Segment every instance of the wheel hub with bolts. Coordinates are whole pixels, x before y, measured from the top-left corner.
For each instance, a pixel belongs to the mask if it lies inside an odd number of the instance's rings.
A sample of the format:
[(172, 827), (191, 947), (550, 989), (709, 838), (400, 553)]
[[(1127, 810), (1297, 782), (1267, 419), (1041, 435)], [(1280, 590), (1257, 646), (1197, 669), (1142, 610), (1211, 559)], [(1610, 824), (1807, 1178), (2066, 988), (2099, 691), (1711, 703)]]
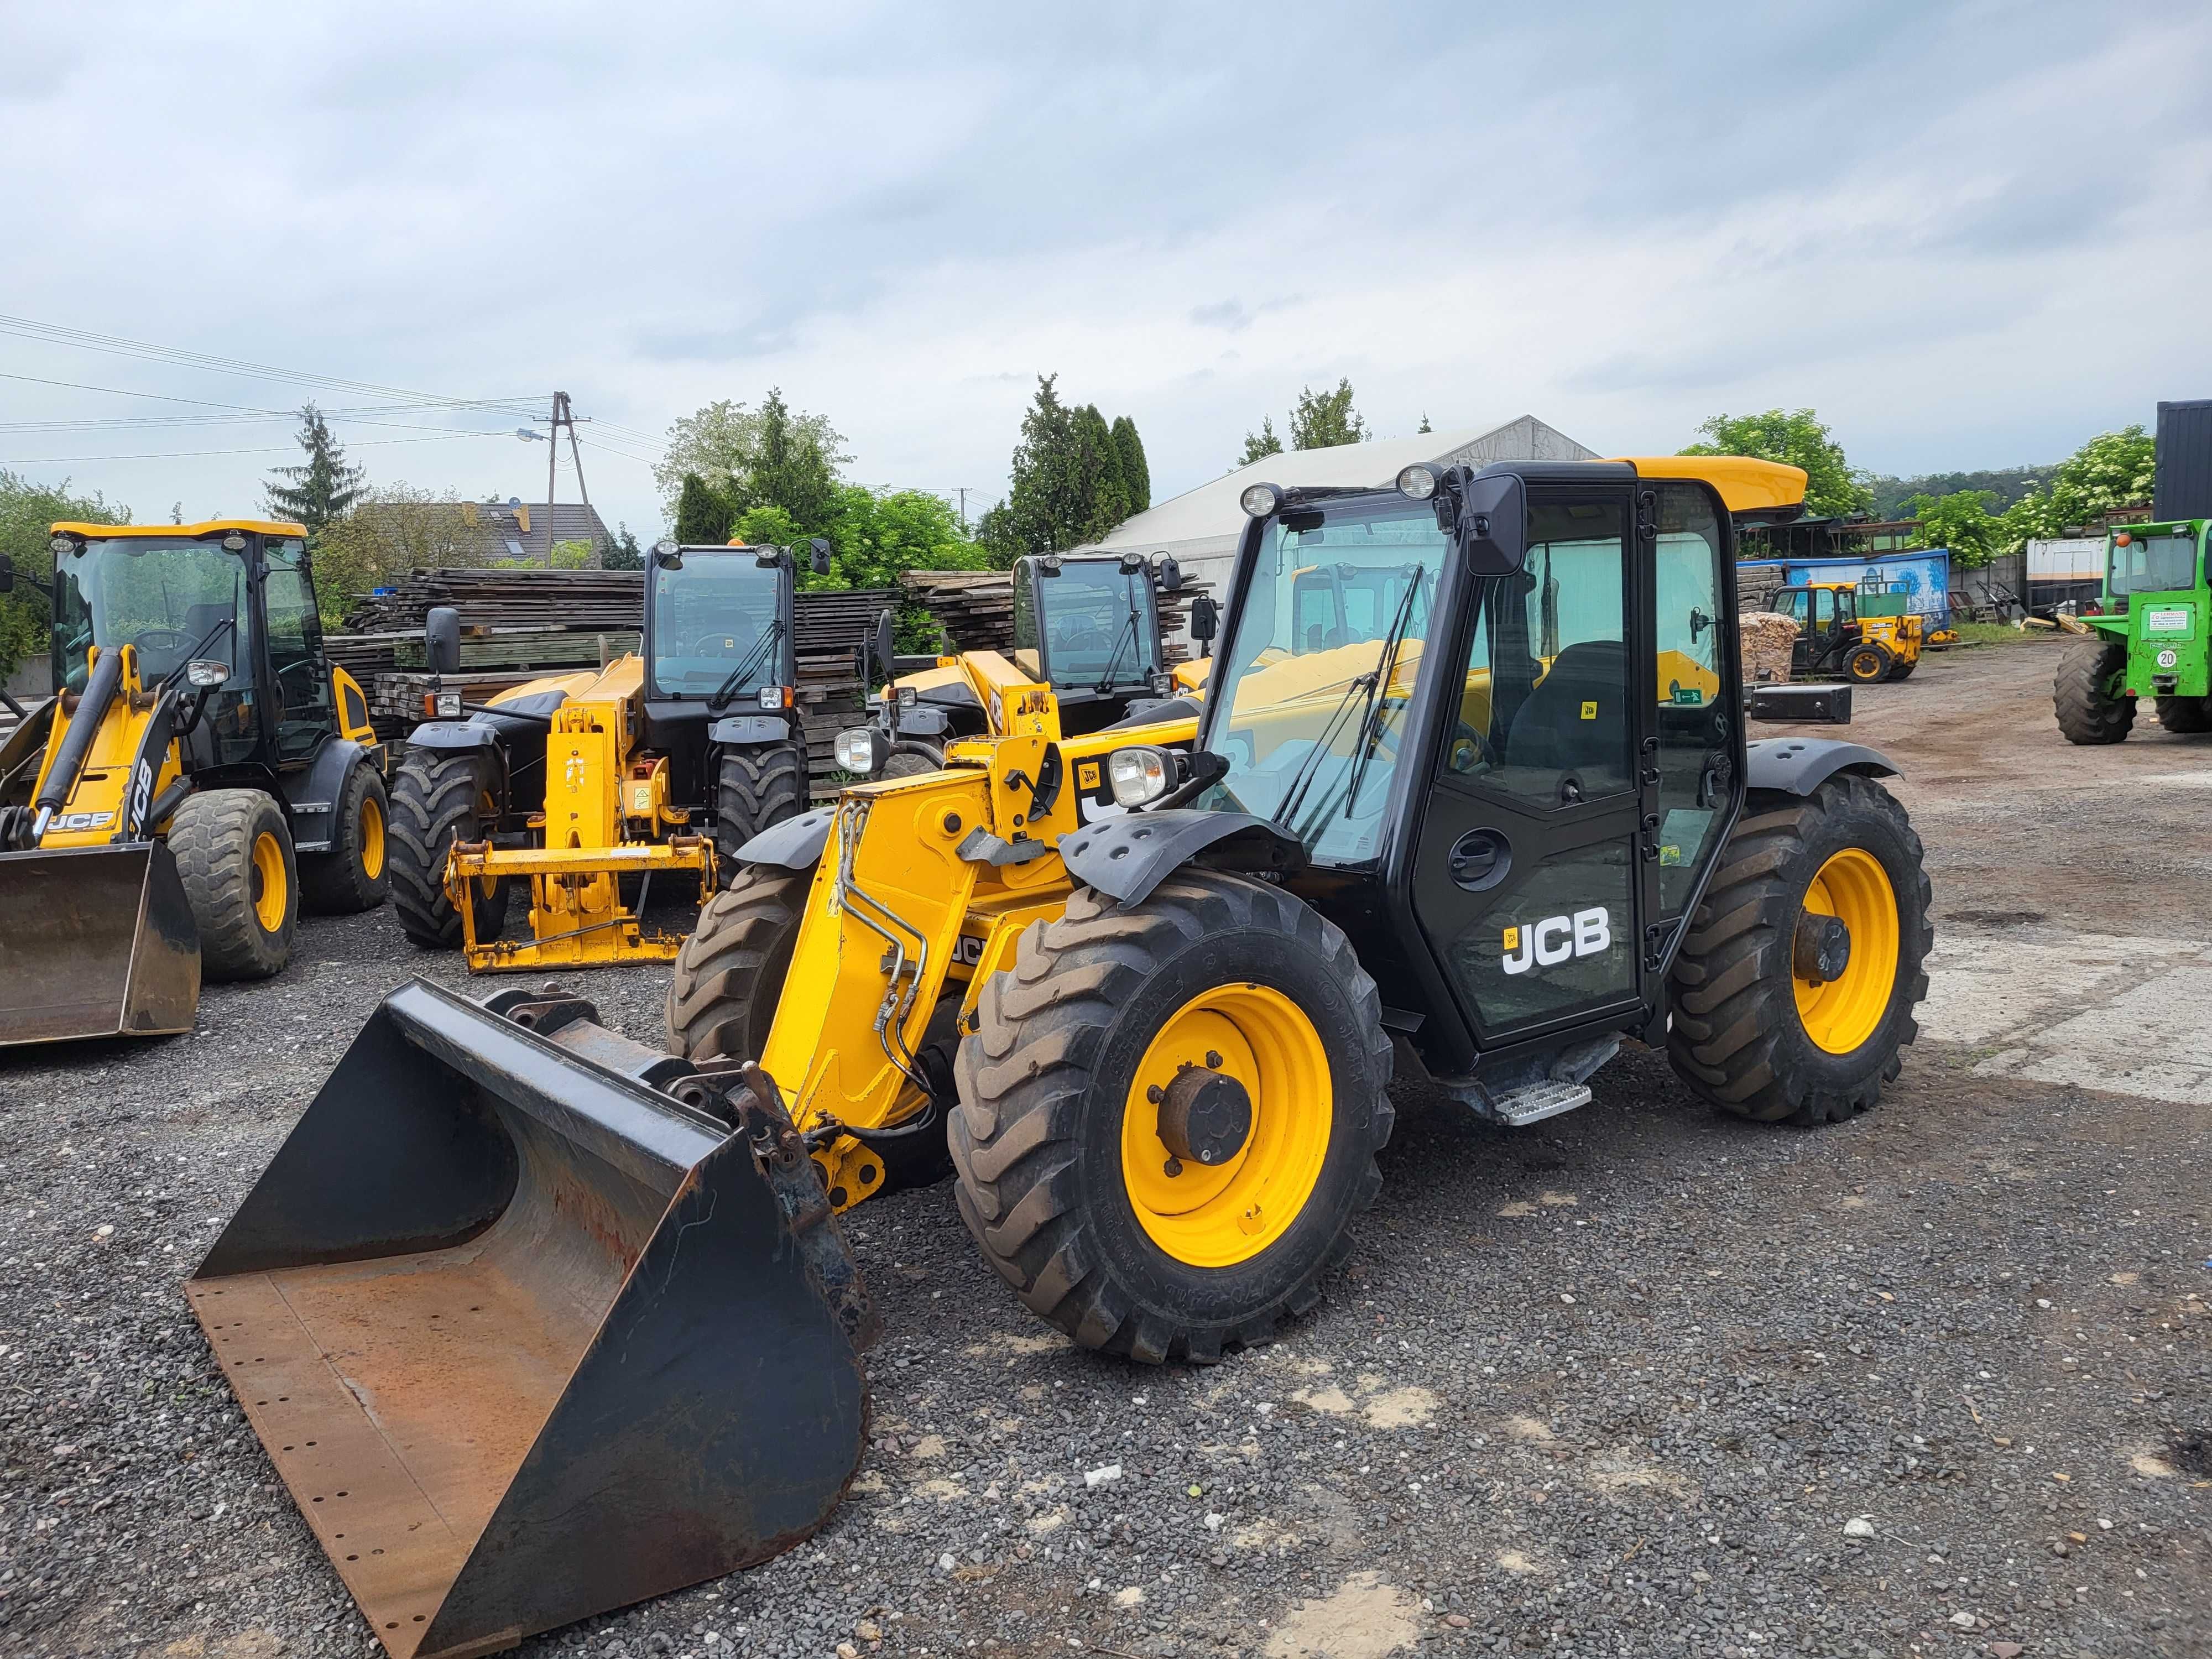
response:
[(1794, 976), (1817, 986), (1842, 979), (1850, 964), (1851, 940), (1849, 927), (1836, 917), (1809, 911), (1800, 916), (1793, 936), (1792, 966)]
[(1148, 1098), (1158, 1107), (1157, 1133), (1170, 1153), (1164, 1170), (1170, 1176), (1179, 1176), (1186, 1161), (1212, 1168), (1230, 1161), (1243, 1149), (1251, 1133), (1253, 1114), (1249, 1093), (1238, 1080), (1218, 1071), (1222, 1056), (1209, 1049), (1203, 1066), (1183, 1065), (1164, 1089), (1155, 1085), (1147, 1091)]

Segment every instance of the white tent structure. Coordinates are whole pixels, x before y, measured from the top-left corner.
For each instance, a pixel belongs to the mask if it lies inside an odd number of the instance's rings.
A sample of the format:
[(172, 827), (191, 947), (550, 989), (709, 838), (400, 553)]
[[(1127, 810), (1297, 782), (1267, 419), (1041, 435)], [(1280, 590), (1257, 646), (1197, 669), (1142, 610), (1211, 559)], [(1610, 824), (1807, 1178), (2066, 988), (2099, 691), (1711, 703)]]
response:
[(1479, 467), (1500, 460), (1564, 461), (1597, 459), (1595, 453), (1531, 415), (1495, 427), (1285, 453), (1265, 458), (1165, 501), (1127, 520), (1096, 545), (1113, 552), (1170, 553), (1188, 577), (1209, 581), (1217, 598), (1224, 597), (1234, 556), (1246, 520), (1238, 500), (1247, 484), (1264, 481), (1284, 486), (1370, 487), (1391, 484), (1402, 467), (1419, 460)]

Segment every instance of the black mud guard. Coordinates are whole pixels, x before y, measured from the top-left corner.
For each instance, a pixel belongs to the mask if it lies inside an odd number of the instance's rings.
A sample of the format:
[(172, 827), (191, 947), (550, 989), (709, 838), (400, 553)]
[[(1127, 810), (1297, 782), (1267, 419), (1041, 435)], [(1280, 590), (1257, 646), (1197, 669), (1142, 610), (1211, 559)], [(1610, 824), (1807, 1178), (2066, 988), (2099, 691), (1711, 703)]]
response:
[(928, 738), (943, 737), (951, 726), (951, 715), (943, 708), (918, 703), (900, 708), (897, 713), (897, 729), (899, 736)]
[(1202, 703), (1199, 697), (1186, 696), (1162, 698), (1149, 697), (1132, 699), (1123, 717), (1101, 729), (1108, 731), (1138, 727), (1186, 719), (1196, 720), (1202, 712)]
[(759, 832), (737, 850), (737, 861), (745, 864), (769, 865), (796, 870), (811, 870), (818, 862), (836, 815), (835, 807), (822, 807), (791, 817)]
[(708, 726), (708, 740), (725, 746), (766, 744), (786, 742), (790, 737), (789, 726), (781, 716), (755, 715), (732, 715), (714, 719)]
[(331, 851), (334, 818), (356, 766), (370, 763), (368, 753), (359, 743), (346, 738), (333, 738), (324, 743), (307, 770), (280, 775), (280, 785), (289, 809), (295, 850), (304, 854)]
[(443, 751), (457, 751), (486, 748), (501, 748), (501, 732), (488, 723), (471, 719), (462, 720), (432, 720), (414, 727), (406, 740), (409, 746)]
[(1190, 809), (1174, 809), (1103, 818), (1060, 841), (1060, 852), (1074, 879), (1125, 903), (1141, 902), (1162, 880), (1205, 852), (1213, 852), (1212, 866), (1243, 871), (1287, 873), (1303, 866), (1307, 857), (1304, 844), (1268, 820), (1249, 814)]
[(1877, 750), (1838, 739), (1794, 738), (1757, 739), (1746, 744), (1746, 786), (1808, 797), (1831, 776), (1845, 770), (1873, 776), (1901, 776), (1900, 770)]

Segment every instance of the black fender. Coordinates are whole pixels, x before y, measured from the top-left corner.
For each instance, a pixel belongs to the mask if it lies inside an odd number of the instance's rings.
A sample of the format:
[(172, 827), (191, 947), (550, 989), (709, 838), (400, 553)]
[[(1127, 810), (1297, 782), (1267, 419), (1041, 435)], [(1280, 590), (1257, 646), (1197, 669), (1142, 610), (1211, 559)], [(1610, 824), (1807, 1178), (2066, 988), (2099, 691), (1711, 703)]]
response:
[(746, 746), (780, 744), (788, 741), (792, 733), (783, 717), (763, 715), (732, 715), (714, 719), (707, 728), (709, 741), (725, 746)]
[(442, 751), (463, 750), (502, 747), (501, 732), (488, 723), (469, 720), (441, 720), (427, 722), (413, 729), (407, 739), (408, 746)]
[(1870, 776), (1901, 776), (1900, 770), (1877, 750), (1839, 739), (1793, 738), (1765, 738), (1747, 743), (1746, 750), (1746, 782), (1748, 788), (1770, 790), (1808, 797), (1834, 774), (1848, 771)]
[(1205, 852), (1212, 867), (1282, 874), (1304, 867), (1308, 854), (1303, 843), (1270, 821), (1249, 814), (1191, 809), (1171, 809), (1109, 817), (1097, 821), (1059, 842), (1059, 850), (1070, 873), (1078, 881), (1125, 903), (1140, 902), (1164, 878)]
[(308, 769), (279, 775), (279, 784), (288, 809), (295, 852), (305, 854), (330, 852), (332, 845), (336, 813), (356, 767), (373, 763), (368, 750), (354, 739), (339, 737), (325, 741)]
[(835, 807), (823, 807), (794, 816), (759, 832), (737, 849), (737, 861), (745, 864), (769, 865), (796, 870), (809, 870), (817, 865), (835, 817)]
[(898, 736), (905, 737), (934, 738), (942, 736), (951, 728), (951, 720), (946, 710), (918, 703), (900, 708), (897, 712), (896, 725)]

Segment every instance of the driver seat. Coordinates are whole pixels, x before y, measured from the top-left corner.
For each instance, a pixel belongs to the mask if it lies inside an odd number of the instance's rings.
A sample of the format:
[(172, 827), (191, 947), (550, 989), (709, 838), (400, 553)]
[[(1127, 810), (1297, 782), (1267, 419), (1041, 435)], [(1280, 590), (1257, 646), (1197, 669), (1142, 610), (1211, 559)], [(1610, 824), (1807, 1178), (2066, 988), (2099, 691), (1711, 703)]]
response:
[(1575, 775), (1587, 796), (1627, 787), (1627, 680), (1625, 644), (1619, 641), (1590, 641), (1568, 646), (1554, 658), (1549, 672), (1530, 692), (1514, 715), (1507, 735), (1506, 758), (1515, 767), (1552, 769)]

